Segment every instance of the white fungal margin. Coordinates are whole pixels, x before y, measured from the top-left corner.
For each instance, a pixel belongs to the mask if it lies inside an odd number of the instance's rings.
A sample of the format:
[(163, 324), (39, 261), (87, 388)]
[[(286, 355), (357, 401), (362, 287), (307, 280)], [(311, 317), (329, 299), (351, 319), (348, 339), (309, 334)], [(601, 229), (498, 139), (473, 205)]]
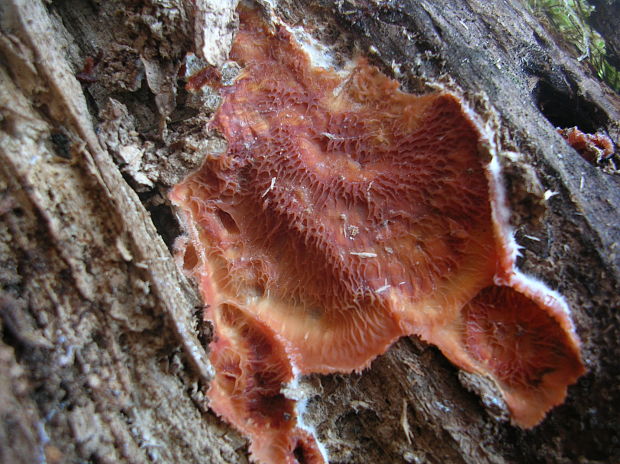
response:
[(324, 460), (325, 464), (329, 464), (329, 458), (327, 448), (319, 441), (316, 429), (313, 425), (308, 424), (304, 421), (304, 417), (308, 402), (307, 393), (300, 384), (301, 375), (300, 371), (293, 360), (289, 358), (291, 363), (293, 375), (293, 379), (285, 385), (282, 392), (287, 398), (295, 401), (295, 410), (297, 421), (297, 426), (311, 435), (316, 445)]

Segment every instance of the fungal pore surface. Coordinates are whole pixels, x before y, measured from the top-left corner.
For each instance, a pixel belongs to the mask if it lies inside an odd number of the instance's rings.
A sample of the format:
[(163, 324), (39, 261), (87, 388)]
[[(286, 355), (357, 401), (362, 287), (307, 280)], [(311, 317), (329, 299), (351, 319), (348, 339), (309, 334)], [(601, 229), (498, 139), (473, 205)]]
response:
[(401, 336), (414, 334), (437, 346), (457, 367), (492, 379), (501, 391), (514, 423), (525, 428), (538, 424), (550, 408), (563, 402), (567, 389), (584, 371), (577, 340), (566, 305), (560, 296), (515, 269), (516, 245), (510, 233), (492, 136), (456, 95), (444, 91), (421, 96), (400, 92), (398, 84), (361, 59), (345, 78), (333, 71), (315, 67), (285, 26), (269, 28), (256, 10), (241, 9), (240, 27), (230, 55), (243, 69), (233, 85), (220, 87), (223, 100), (212, 122), (229, 143), (226, 153), (208, 155), (201, 169), (175, 187), (170, 198), (181, 209), (188, 235), (180, 249), (185, 269), (196, 277), (215, 329), (209, 355), (216, 373), (208, 394), (213, 410), (251, 438), (252, 459), (261, 463), (324, 463), (325, 457), (312, 434), (303, 428), (294, 402), (281, 391), (298, 374), (360, 372)]

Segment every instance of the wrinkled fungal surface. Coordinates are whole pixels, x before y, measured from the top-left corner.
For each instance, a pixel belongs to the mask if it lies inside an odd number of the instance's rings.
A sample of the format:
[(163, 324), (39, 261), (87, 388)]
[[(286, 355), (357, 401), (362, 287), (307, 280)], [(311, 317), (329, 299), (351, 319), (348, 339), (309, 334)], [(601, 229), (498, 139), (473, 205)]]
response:
[(300, 427), (294, 402), (281, 393), (282, 385), (292, 380), (296, 371), (303, 374), (361, 371), (400, 336), (414, 334), (435, 345), (458, 367), (493, 379), (501, 390), (516, 424), (528, 428), (538, 423), (549, 409), (565, 400), (566, 388), (583, 373), (577, 340), (565, 305), (559, 296), (514, 269), (515, 245), (506, 225), (501, 186), (490, 140), (455, 95), (443, 92), (420, 96), (400, 92), (397, 83), (361, 60), (345, 79), (332, 71), (314, 67), (284, 26), (269, 29), (256, 11), (243, 10), (231, 57), (244, 68), (233, 85), (221, 87), (223, 101), (212, 123), (228, 140), (227, 153), (208, 155), (201, 169), (176, 187), (170, 197), (183, 210), (190, 239), (183, 249), (185, 266), (198, 280), (216, 331), (210, 354), (216, 373), (209, 395), (214, 410), (252, 438), (251, 452), (257, 462), (323, 462), (323, 458), (311, 434)]
[(252, 450), (256, 461), (271, 463), (313, 463), (323, 462), (321, 453), (311, 435), (297, 426), (295, 403), (280, 392), (282, 385), (293, 380), (292, 367), (281, 344), (276, 340), (275, 335), (269, 328), (230, 303), (223, 303), (214, 314), (217, 336), (211, 347), (211, 361), (217, 374), (210, 388), (209, 395), (211, 406), (217, 413), (234, 424), (244, 433), (253, 437)]
[(563, 136), (570, 145), (585, 159), (591, 163), (595, 164), (610, 158), (615, 154), (615, 148), (613, 142), (610, 137), (605, 134), (601, 133), (588, 134), (583, 132), (576, 127), (570, 128), (558, 129), (558, 133)]

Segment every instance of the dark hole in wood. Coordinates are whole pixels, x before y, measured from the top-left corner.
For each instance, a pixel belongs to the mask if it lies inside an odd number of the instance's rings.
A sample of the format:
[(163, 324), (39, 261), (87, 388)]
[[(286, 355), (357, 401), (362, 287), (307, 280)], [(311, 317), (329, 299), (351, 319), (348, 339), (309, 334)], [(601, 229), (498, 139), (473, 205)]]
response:
[(544, 116), (556, 127), (567, 128), (576, 126), (582, 131), (588, 133), (593, 133), (606, 125), (607, 119), (598, 106), (588, 101), (582, 96), (578, 95), (568, 89), (564, 90), (554, 86), (550, 83), (546, 81), (540, 81), (536, 87), (534, 93), (537, 105)]
[(160, 205), (148, 207), (152, 220), (159, 234), (160, 234), (169, 250), (172, 250), (174, 241), (181, 233), (180, 227), (170, 207), (164, 203)]
[(62, 158), (67, 159), (71, 159), (70, 144), (70, 140), (68, 136), (62, 132), (53, 132), (50, 136), (50, 140), (54, 148), (56, 155)]

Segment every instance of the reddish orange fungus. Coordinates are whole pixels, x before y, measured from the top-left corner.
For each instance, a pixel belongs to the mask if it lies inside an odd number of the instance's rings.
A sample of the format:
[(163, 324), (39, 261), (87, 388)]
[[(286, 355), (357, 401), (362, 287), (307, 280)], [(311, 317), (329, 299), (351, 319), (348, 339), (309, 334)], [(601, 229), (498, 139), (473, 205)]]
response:
[(569, 334), (548, 311), (541, 311), (541, 304), (509, 287), (492, 286), (481, 291), (464, 309), (465, 339), (467, 349), (480, 370), (489, 372), (499, 385), (512, 409), (512, 413), (521, 424), (534, 425), (541, 420), (549, 404), (558, 404), (564, 400), (566, 379), (576, 380), (576, 374), (583, 371), (579, 357)]
[(615, 151), (614, 145), (609, 136), (599, 132), (592, 134), (585, 133), (581, 131), (576, 127), (564, 129), (558, 129), (558, 133), (563, 136), (570, 145), (586, 160), (594, 164), (610, 158), (614, 155)]
[(458, 367), (493, 378), (500, 388), (517, 424), (527, 427), (537, 424), (549, 409), (563, 401), (567, 388), (583, 371), (577, 341), (563, 303), (541, 284), (532, 284), (514, 269), (514, 242), (499, 217), (501, 187), (489, 165), (489, 143), (457, 97), (447, 92), (416, 96), (398, 91), (398, 84), (362, 60), (346, 78), (313, 65), (282, 26), (272, 33), (255, 12), (241, 11), (241, 26), (230, 56), (244, 67), (234, 85), (221, 88), (223, 101), (212, 122), (228, 140), (227, 153), (208, 155), (201, 169), (176, 187), (170, 197), (185, 212), (192, 243), (184, 264), (193, 263), (217, 334), (210, 350), (216, 376), (209, 394), (214, 410), (251, 436), (253, 456), (258, 462), (323, 462), (313, 439), (296, 425), (294, 404), (280, 393), (281, 385), (293, 379), (293, 366), (303, 374), (361, 371), (401, 335), (416, 334), (435, 345)]
[(256, 461), (275, 463), (296, 463), (298, 455), (303, 455), (305, 460), (299, 462), (308, 464), (322, 462), (321, 455), (312, 437), (304, 430), (298, 428), (294, 401), (286, 398), (280, 391), (283, 384), (293, 379), (292, 369), (282, 346), (270, 329), (232, 304), (224, 303), (210, 311), (208, 315), (213, 320), (216, 330), (215, 339), (211, 346), (211, 359), (216, 375), (209, 392), (212, 408), (220, 415), (228, 419), (244, 433), (254, 438), (250, 449)]
[(211, 66), (207, 66), (188, 77), (185, 89), (189, 91), (196, 91), (207, 85), (211, 86), (213, 88), (219, 88), (221, 84), (222, 75), (216, 67)]

